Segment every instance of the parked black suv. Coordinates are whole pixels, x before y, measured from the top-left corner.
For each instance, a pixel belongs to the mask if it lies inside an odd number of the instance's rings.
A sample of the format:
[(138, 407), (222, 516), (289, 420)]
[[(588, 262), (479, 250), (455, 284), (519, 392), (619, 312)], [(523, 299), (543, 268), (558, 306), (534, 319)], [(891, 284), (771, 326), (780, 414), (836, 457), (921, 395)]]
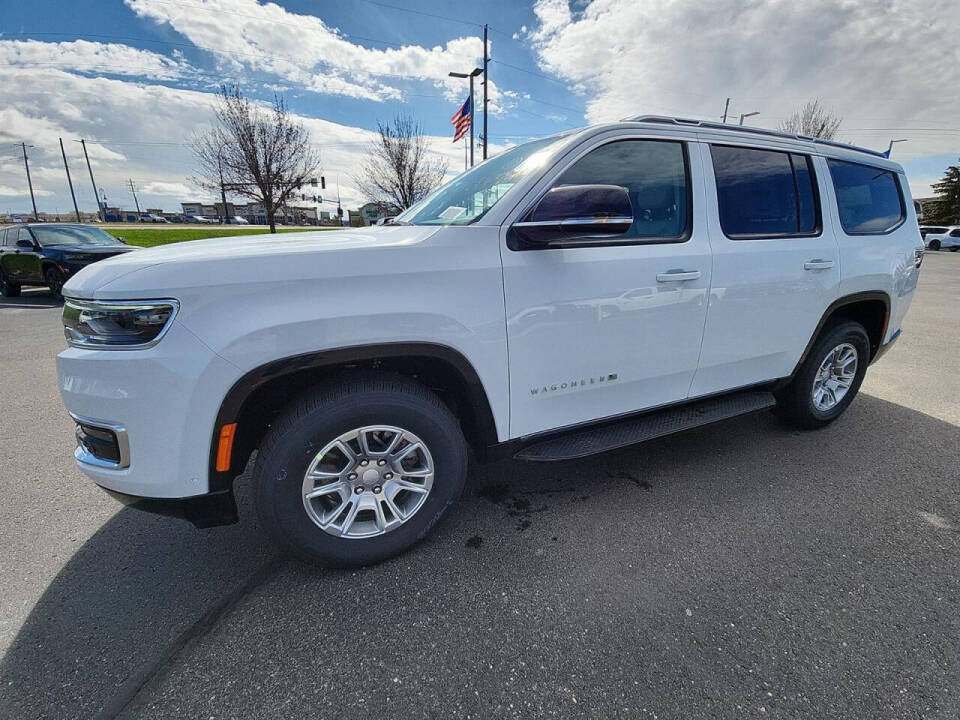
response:
[(101, 229), (78, 224), (23, 224), (0, 228), (0, 293), (5, 297), (19, 296), (22, 285), (48, 286), (51, 292), (58, 297), (66, 280), (78, 271), (93, 262), (134, 249)]

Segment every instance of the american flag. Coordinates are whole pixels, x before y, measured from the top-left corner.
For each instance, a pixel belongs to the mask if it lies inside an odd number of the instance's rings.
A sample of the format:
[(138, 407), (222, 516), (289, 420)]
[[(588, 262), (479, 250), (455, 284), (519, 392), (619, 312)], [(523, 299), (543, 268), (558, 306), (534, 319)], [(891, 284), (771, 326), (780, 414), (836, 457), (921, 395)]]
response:
[(457, 142), (470, 130), (471, 122), (471, 101), (469, 97), (451, 119), (451, 123), (455, 128), (455, 135), (452, 142)]

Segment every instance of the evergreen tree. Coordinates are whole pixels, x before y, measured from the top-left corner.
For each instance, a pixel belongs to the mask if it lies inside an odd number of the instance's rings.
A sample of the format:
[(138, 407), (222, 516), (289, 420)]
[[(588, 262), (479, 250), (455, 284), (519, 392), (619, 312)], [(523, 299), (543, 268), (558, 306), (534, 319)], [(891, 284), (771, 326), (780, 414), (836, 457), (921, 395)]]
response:
[(960, 224), (960, 165), (950, 165), (946, 170), (942, 179), (932, 185), (936, 199), (933, 212), (934, 216), (925, 221), (941, 224)]

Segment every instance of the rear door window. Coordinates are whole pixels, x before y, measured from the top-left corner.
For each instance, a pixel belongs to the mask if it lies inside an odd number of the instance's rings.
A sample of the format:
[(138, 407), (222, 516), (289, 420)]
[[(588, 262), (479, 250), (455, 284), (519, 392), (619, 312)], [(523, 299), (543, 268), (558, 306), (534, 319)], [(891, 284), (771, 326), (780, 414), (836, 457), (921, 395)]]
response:
[(818, 199), (810, 157), (794, 153), (753, 148), (713, 145), (711, 151), (716, 181), (720, 223), (725, 235), (734, 239), (817, 235), (820, 227)]
[(898, 178), (894, 172), (871, 166), (832, 159), (827, 159), (837, 198), (838, 209), (842, 227), (847, 234), (882, 234), (892, 231), (905, 220), (905, 210)]

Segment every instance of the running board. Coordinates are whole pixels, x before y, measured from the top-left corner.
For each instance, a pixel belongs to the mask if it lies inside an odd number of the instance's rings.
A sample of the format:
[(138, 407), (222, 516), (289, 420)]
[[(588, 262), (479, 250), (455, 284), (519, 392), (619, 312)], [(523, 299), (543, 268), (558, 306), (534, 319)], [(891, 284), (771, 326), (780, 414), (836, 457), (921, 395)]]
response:
[(749, 413), (773, 407), (777, 403), (770, 392), (746, 391), (719, 396), (659, 410), (625, 420), (617, 421), (597, 427), (575, 431), (525, 447), (515, 455), (515, 459), (531, 461), (555, 461), (575, 459), (631, 445)]

